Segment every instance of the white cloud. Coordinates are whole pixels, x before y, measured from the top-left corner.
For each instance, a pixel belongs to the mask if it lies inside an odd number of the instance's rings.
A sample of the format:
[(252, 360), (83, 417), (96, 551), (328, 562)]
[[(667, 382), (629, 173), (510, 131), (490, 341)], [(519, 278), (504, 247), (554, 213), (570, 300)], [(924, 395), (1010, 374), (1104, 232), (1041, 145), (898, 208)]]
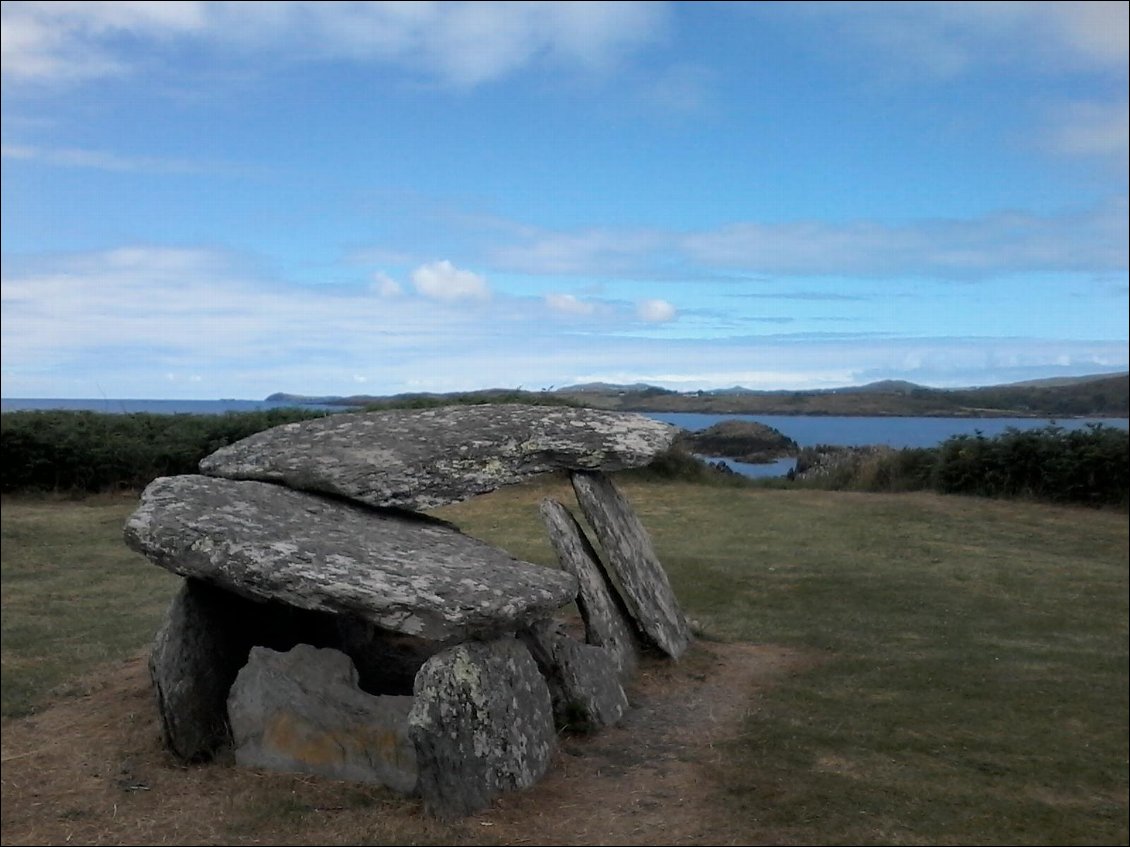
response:
[(646, 299), (637, 303), (636, 314), (643, 321), (654, 323), (667, 322), (673, 320), (676, 316), (676, 308), (666, 300), (658, 299)]
[(490, 298), (490, 291), (486, 281), (483, 277), (470, 271), (457, 269), (450, 261), (443, 260), (418, 267), (411, 274), (412, 282), (418, 294), (428, 298), (443, 301), (470, 300), (485, 300)]
[[(630, 303), (590, 299), (598, 319), (584, 316), (581, 333), (574, 322), (545, 320), (547, 300), (497, 296), (481, 308), (467, 309), (466, 301), (380, 296), (379, 287), (360, 279), (355, 287), (294, 285), (244, 273), (235, 258), (215, 251), (156, 247), (124, 247), (116, 250), (65, 257), (5, 257), (0, 315), (1, 394), (6, 397), (263, 397), (275, 391), (323, 394), (388, 393), (419, 389), (449, 391), (488, 387), (534, 387), (592, 381), (648, 382), (682, 390), (736, 385), (788, 389), (831, 387), (885, 378), (905, 378), (928, 385), (970, 385), (1062, 374), (1090, 373), (1127, 368), (1126, 340), (1056, 340), (1033, 338), (913, 338), (883, 334), (763, 334), (723, 338), (693, 337), (683, 321), (665, 323), (662, 338), (634, 332)], [(655, 304), (656, 318), (671, 308)]]
[(531, 65), (542, 64), (597, 70), (611, 68), (623, 57), (662, 36), (668, 13), (664, 3), (526, 2), (322, 2), (205, 3), (201, 2), (32, 2), (3, 4), (3, 73), (11, 80), (69, 82), (131, 72), (138, 56), (122, 51), (123, 35), (143, 52), (176, 40), (194, 39), (244, 51), (270, 52), (298, 60), (330, 58), (383, 63), (450, 85), (471, 86), (495, 80)]
[(545, 296), (545, 301), (548, 307), (553, 311), (571, 315), (591, 315), (596, 311), (593, 303), (581, 300), (571, 294), (550, 293)]
[(1049, 74), (1073, 70), (1101, 71), (1125, 76), (1130, 49), (1128, 4), (1124, 2), (900, 2), (800, 3), (769, 4), (769, 13), (794, 15), (830, 22), (833, 27), (819, 42), (820, 50), (850, 51), (870, 58), (876, 69), (888, 77), (914, 71), (945, 80), (984, 68), (1017, 67)]
[(110, 42), (124, 35), (142, 39), (160, 39), (172, 36), (201, 33), (206, 28), (204, 3), (181, 2), (27, 2), (2, 4), (0, 44), (4, 77), (15, 80), (75, 81), (124, 73), (128, 69), (125, 61), (115, 55)]
[(383, 272), (376, 272), (373, 276), (373, 280), (371, 287), (379, 296), (387, 298), (394, 298), (403, 295), (403, 289), (400, 283)]

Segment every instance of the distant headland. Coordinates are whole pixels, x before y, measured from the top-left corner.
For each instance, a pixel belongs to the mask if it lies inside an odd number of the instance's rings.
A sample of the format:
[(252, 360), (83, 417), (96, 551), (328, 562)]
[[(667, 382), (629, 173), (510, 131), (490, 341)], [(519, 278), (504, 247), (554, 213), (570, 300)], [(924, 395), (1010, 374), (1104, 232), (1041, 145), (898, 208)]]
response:
[(507, 402), (524, 402), (561, 405), (576, 405), (621, 411), (726, 414), (875, 416), (1015, 417), (1127, 417), (1130, 410), (1130, 372), (1037, 380), (989, 386), (951, 389), (930, 388), (903, 381), (890, 380), (843, 388), (798, 391), (782, 390), (755, 390), (737, 386), (725, 389), (680, 392), (646, 384), (585, 383), (537, 391), (498, 388), (446, 393), (408, 393), (392, 395), (311, 396), (279, 392), (266, 397), (268, 402), (357, 408)]

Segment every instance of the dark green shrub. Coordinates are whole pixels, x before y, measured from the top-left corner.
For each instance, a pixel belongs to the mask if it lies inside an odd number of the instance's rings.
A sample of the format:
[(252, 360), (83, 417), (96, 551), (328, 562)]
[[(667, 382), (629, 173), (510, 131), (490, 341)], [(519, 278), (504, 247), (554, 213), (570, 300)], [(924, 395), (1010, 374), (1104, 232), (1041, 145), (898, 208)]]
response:
[(994, 497), (1009, 497), (1100, 506), (1126, 506), (1130, 489), (1130, 433), (1120, 428), (1092, 424), (1081, 430), (1068, 431), (1056, 425), (1034, 430), (1009, 429), (992, 439), (980, 433), (951, 437), (936, 448), (903, 449), (879, 456), (874, 463), (845, 463), (815, 483), (822, 487), (896, 492), (928, 489), (946, 493)]
[(623, 476), (630, 478), (692, 482), (704, 484), (742, 485), (751, 484), (752, 479), (725, 468), (724, 465), (712, 463), (700, 458), (680, 447), (673, 447), (657, 455), (647, 466), (618, 472)]
[(118, 414), (58, 410), (9, 412), (0, 416), (0, 489), (5, 493), (37, 491), (88, 493), (140, 489), (159, 476), (196, 473), (199, 461), (214, 450), (262, 430), (288, 422), (324, 416), (325, 412), (297, 408), (214, 415), (132, 413)]

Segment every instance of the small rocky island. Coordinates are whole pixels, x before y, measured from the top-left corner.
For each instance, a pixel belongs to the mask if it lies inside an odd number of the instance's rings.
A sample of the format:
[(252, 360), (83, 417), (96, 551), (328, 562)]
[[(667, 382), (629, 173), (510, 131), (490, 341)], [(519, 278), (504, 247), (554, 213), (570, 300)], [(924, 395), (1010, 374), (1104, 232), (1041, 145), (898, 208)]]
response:
[(712, 458), (725, 458), (744, 463), (769, 463), (781, 458), (796, 456), (800, 449), (797, 442), (772, 427), (755, 421), (741, 420), (729, 420), (720, 422), (700, 431), (683, 431), (676, 442), (676, 447), (697, 455)]
[[(646, 464), (673, 444), (678, 429), (635, 413), (511, 404), (339, 414), (275, 427), (220, 449), (200, 462), (200, 474), (160, 478), (149, 484), (124, 529), (125, 542), (153, 563), (185, 578), (152, 645), (149, 668), (166, 748), (186, 765), (230, 757), (239, 766), (301, 772), (375, 784), (422, 799), (426, 812), (440, 818), (462, 817), (486, 806), (498, 795), (532, 786), (549, 768), (559, 733), (581, 724), (588, 732), (618, 723), (630, 707), (625, 692), (644, 650), (676, 661), (692, 643), (692, 634), (644, 527), (609, 473)], [(539, 506), (559, 567), (524, 562), (424, 512), (552, 472), (567, 473), (589, 533), (565, 505), (547, 498)]]

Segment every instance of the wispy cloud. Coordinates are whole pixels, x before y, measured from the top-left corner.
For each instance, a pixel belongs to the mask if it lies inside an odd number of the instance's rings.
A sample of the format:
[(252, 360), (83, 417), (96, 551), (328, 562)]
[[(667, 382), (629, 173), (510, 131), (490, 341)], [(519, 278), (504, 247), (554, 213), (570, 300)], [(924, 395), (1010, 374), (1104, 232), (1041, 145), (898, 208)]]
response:
[(986, 69), (1016, 67), (1048, 73), (1079, 70), (1098, 71), (1126, 76), (1130, 39), (1130, 18), (1126, 2), (1098, 2), (807, 2), (770, 4), (766, 13), (802, 16), (832, 25), (819, 47), (832, 55), (838, 53), (867, 58), (875, 69), (888, 77), (898, 74), (922, 74), (939, 79), (949, 79)]
[(641, 258), (663, 249), (670, 241), (670, 236), (658, 231), (634, 230), (589, 229), (575, 232), (556, 232), (515, 225), (510, 228), (518, 240), (497, 242), (486, 250), (486, 258), (499, 267), (514, 271), (543, 274), (615, 274), (639, 271)]
[[(893, 376), (939, 385), (970, 384), (1061, 371), (1092, 372), (1125, 366), (1125, 342), (971, 338), (915, 338), (868, 334), (791, 334), (696, 338), (669, 332), (653, 337), (625, 332), (635, 318), (629, 308), (597, 311), (601, 321), (577, 315), (583, 326), (544, 320), (550, 308), (543, 298), (494, 298), (471, 310), (461, 300), (434, 300), (415, 293), (389, 298), (380, 296), (381, 279), (349, 289), (294, 285), (256, 277), (227, 255), (208, 250), (130, 247), (97, 253), (44, 259), (4, 272), (2, 295), (3, 396), (134, 396), (259, 397), (280, 390), (314, 393), (354, 393), (362, 383), (366, 391), (459, 390), (496, 385), (533, 387), (584, 381), (649, 382), (675, 388), (710, 388), (737, 384), (778, 388), (830, 387)], [(671, 314), (667, 306), (654, 302), (655, 317)], [(662, 326), (678, 329), (681, 319)]]
[(1066, 155), (1109, 157), (1119, 162), (1124, 171), (1130, 147), (1130, 107), (1126, 103), (1082, 102), (1070, 102), (1051, 109), (1051, 117), (1046, 146), (1053, 152)]
[(380, 297), (398, 297), (404, 294), (403, 286), (397, 281), (382, 271), (374, 272), (371, 287)]
[(501, 269), (537, 274), (591, 274), (648, 278), (689, 276), (720, 270), (792, 276), (850, 275), (879, 279), (903, 275), (966, 280), (1000, 273), (1080, 271), (1098, 273), (1126, 270), (1128, 261), (1126, 197), (1121, 196), (1089, 209), (1049, 215), (1004, 211), (976, 218), (910, 221), (899, 225), (867, 220), (845, 221), (739, 222), (700, 232), (645, 230), (588, 229), (580, 232), (559, 232), (512, 226), (513, 240), (486, 248), (486, 260)]
[(144, 39), (157, 39), (201, 33), (206, 30), (206, 4), (189, 2), (98, 2), (82, 3), (14, 2), (3, 4), (0, 14), (0, 50), (4, 78), (15, 81), (71, 82), (126, 73), (128, 63), (113, 50), (113, 40), (124, 35)]
[[(446, 2), (442, 3), (322, 2), (211, 3), (201, 2), (60, 3), (52, 2), (3, 3), (3, 73), (9, 80), (66, 83), (134, 72), (149, 49), (171, 42), (193, 40), (233, 50), (267, 52), (294, 60), (329, 59), (382, 63), (437, 83), (467, 87), (487, 83), (533, 65), (605, 72), (624, 57), (662, 37), (669, 15), (665, 3), (515, 2)], [(136, 49), (127, 53), (121, 46), (128, 40)]]
[(593, 302), (582, 300), (571, 294), (552, 293), (545, 295), (545, 302), (551, 311), (571, 315), (589, 316), (595, 313), (596, 307)]
[(668, 301), (661, 299), (644, 299), (637, 304), (636, 313), (641, 320), (650, 323), (664, 323), (674, 320), (677, 314), (676, 308)]
[(859, 294), (849, 294), (838, 292), (806, 291), (784, 290), (783, 291), (761, 292), (750, 292), (728, 293), (726, 297), (744, 299), (757, 299), (795, 301), (805, 301), (860, 302), (874, 298), (870, 296)]
[(2, 158), (39, 163), (57, 167), (82, 168), (125, 173), (240, 175), (249, 175), (254, 172), (252, 168), (224, 163), (144, 156), (124, 156), (106, 151), (13, 144), (4, 144), (0, 150)]

